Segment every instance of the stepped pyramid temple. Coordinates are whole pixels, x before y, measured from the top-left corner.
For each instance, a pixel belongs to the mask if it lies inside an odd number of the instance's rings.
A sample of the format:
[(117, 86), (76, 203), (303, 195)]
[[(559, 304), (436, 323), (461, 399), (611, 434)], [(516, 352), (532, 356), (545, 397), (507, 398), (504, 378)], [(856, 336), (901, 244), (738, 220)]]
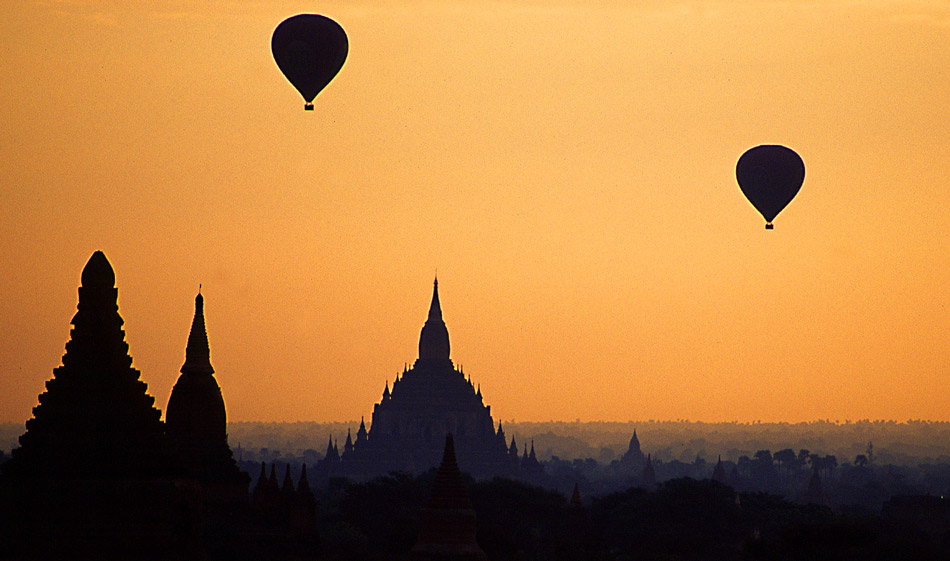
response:
[(381, 401), (374, 406), (370, 431), (361, 423), (355, 442), (348, 436), (338, 467), (324, 465), (324, 472), (358, 478), (365, 478), (394, 471), (421, 472), (440, 465), (446, 434), (453, 433), (457, 457), (470, 473), (478, 478), (505, 475), (511, 470), (507, 443), (500, 426), (496, 432), (489, 406), (484, 404), (481, 393), (451, 361), (449, 335), (443, 320), (436, 279), (428, 316), (420, 334), (418, 360), (394, 379), (391, 391), (387, 381)]
[(26, 477), (87, 478), (118, 478), (134, 472), (139, 477), (155, 474), (163, 468), (164, 431), (161, 416), (132, 362), (118, 310), (114, 271), (103, 253), (96, 251), (82, 271), (78, 310), (72, 320), (71, 340), (67, 344), (62, 366), (57, 367), (33, 410), (34, 416), (26, 424), (27, 432), (19, 438), (21, 446), (13, 451), (13, 457), (4, 467), (5, 473)]
[(79, 301), (65, 355), (42, 393), (11, 460), (3, 465), (3, 489), (7, 518), (1, 521), (14, 552), (18, 546), (27, 549), (31, 557), (109, 558), (133, 551), (144, 539), (169, 542), (174, 530), (176, 488), (168, 476), (170, 466), (161, 416), (132, 362), (118, 310), (114, 271), (103, 253), (95, 251), (82, 272)]

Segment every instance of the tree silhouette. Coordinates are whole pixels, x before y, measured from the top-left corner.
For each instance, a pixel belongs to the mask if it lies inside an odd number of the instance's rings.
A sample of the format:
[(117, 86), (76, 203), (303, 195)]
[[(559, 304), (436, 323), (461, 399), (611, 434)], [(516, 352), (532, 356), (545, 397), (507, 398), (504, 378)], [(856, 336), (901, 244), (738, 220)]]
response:
[(791, 468), (795, 465), (796, 459), (796, 454), (790, 447), (776, 452), (773, 457), (774, 459), (784, 471), (786, 479), (789, 477)]

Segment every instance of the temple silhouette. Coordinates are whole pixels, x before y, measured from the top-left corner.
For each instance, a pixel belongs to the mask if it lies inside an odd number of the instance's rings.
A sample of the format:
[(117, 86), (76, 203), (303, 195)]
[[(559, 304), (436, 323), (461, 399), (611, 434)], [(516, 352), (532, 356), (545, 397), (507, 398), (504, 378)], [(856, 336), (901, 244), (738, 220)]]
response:
[(5, 474), (29, 479), (50, 478), (78, 480), (91, 478), (109, 480), (125, 478), (132, 474), (140, 478), (162, 473), (168, 467), (161, 416), (132, 362), (118, 310), (114, 271), (103, 253), (96, 251), (82, 271), (77, 312), (72, 319), (71, 339), (67, 343), (61, 366), (57, 367), (33, 410), (33, 416), (26, 424), (27, 432), (20, 437), (20, 447), (12, 451), (12, 459), (3, 466)]
[(204, 320), (204, 301), (200, 291), (195, 300), (195, 312), (186, 347), (186, 357), (179, 377), (170, 395), (165, 416), (165, 426), (171, 457), (178, 476), (183, 476), (198, 482), (208, 496), (209, 501), (217, 505), (227, 503), (246, 504), (250, 477), (239, 469), (227, 441), (227, 424), (224, 400), (210, 361), (210, 348)]
[[(137, 550), (143, 541), (168, 545), (175, 543), (176, 522), (187, 516), (190, 492), (179, 493), (172, 476), (174, 469), (160, 413), (132, 361), (118, 310), (114, 271), (103, 253), (95, 251), (82, 272), (78, 306), (65, 355), (42, 393), (11, 460), (3, 464), (3, 494), (7, 507), (3, 527), (13, 551), (43, 558), (116, 558)], [(163, 552), (157, 548), (149, 553), (160, 557)]]
[[(440, 465), (446, 434), (453, 434), (455, 453), (468, 472), (477, 477), (516, 474), (521, 467), (512, 458), (500, 422), (496, 432), (489, 405), (484, 404), (482, 394), (451, 360), (449, 334), (443, 319), (436, 278), (427, 318), (420, 334), (418, 357), (412, 366), (396, 376), (391, 390), (387, 381), (380, 402), (374, 405), (370, 430), (362, 421), (354, 441), (349, 433), (342, 451), (330, 440), (325, 458), (318, 467), (322, 476), (345, 476), (356, 479), (364, 479), (394, 471), (418, 473)], [(513, 455), (517, 461), (517, 447)]]
[[(604, 496), (603, 481), (586, 477), (602, 469), (591, 459), (569, 463), (552, 457), (550, 475), (536, 457), (534, 442), (508, 440), (499, 422), (497, 429), (481, 392), (452, 362), (436, 281), (416, 360), (388, 385), (374, 408), (370, 430), (362, 421), (355, 437), (348, 433), (342, 452), (331, 437), (326, 456), (311, 468), (289, 461), (262, 463), (253, 492), (248, 494), (250, 476), (238, 466), (228, 444), (226, 405), (213, 368), (200, 286), (179, 376), (170, 395), (164, 420), (132, 360), (119, 311), (115, 274), (104, 254), (95, 251), (82, 271), (78, 305), (61, 365), (55, 368), (11, 457), (0, 465), (0, 558), (13, 560), (352, 559), (482, 560), (487, 559), (725, 559), (874, 558), (882, 545), (902, 554), (892, 558), (945, 559), (950, 551), (950, 508), (942, 496), (893, 496), (879, 518), (836, 516), (829, 507), (844, 488), (826, 459), (811, 455), (812, 475), (806, 484), (799, 469), (784, 469), (790, 487), (801, 489), (798, 506), (758, 490), (778, 478), (771, 452), (762, 449), (740, 475), (738, 461), (729, 474), (721, 456), (710, 474), (703, 462), (663, 461), (643, 453), (635, 429), (626, 452), (602, 471), (630, 488)], [(864, 455), (847, 472), (856, 482), (869, 473)], [(893, 489), (902, 489), (899, 474), (887, 470)], [(701, 475), (706, 481), (673, 475), (675, 469)], [(551, 489), (574, 487), (570, 499)], [(591, 499), (590, 509), (581, 501), (581, 487)], [(791, 448), (774, 455), (795, 458)]]
[(443, 456), (435, 477), (430, 498), (422, 510), (420, 528), (418, 539), (411, 552), (412, 558), (421, 561), (483, 561), (488, 558), (476, 542), (477, 516), (465, 487), (456, 458), (453, 436), (450, 432), (445, 436)]
[[(227, 442), (227, 423), (223, 396), (214, 376), (203, 312), (203, 297), (199, 292), (181, 374), (171, 394), (164, 423), (137, 369), (133, 368), (118, 306), (114, 270), (101, 250), (93, 254), (82, 271), (77, 310), (61, 367), (56, 367), (11, 458), (3, 464), (0, 482), (0, 538), (5, 554), (32, 559), (156, 559), (187, 558), (207, 549), (211, 542), (247, 543), (247, 536), (274, 534), (272, 527), (254, 527), (248, 500), (249, 476), (238, 468)], [(314, 500), (304, 472), (292, 510), (294, 532), (290, 532), (290, 521), (279, 529), (281, 534), (292, 533), (312, 545), (315, 541)]]
[[(238, 545), (248, 553), (291, 554), (307, 559), (319, 553), (315, 501), (305, 464), (296, 483), (287, 464), (281, 485), (275, 465), (263, 465), (252, 495), (248, 491), (250, 476), (239, 468), (227, 441), (227, 415), (222, 391), (214, 375), (204, 313), (204, 298), (199, 289), (180, 374), (170, 395), (164, 421), (137, 369), (133, 368), (119, 310), (114, 270), (102, 251), (94, 252), (82, 271), (78, 305), (62, 365), (55, 369), (11, 458), (2, 465), (0, 489), (0, 534), (7, 553), (39, 559), (118, 558), (156, 559), (185, 558)], [(543, 472), (531, 446), (520, 459), (514, 438), (509, 445), (499, 422), (498, 431), (480, 392), (451, 361), (448, 332), (441, 311), (436, 280), (428, 316), (421, 333), (418, 360), (384, 389), (382, 400), (374, 408), (370, 431), (362, 422), (354, 443), (349, 433), (341, 455), (331, 439), (326, 456), (313, 471), (320, 477), (343, 475), (359, 480), (394, 471), (420, 473), (441, 464), (416, 551), (417, 558), (446, 558), (438, 552), (462, 553), (463, 558), (484, 558), (474, 539), (474, 514), (464, 495), (458, 464), (477, 477)], [(455, 523), (444, 517), (463, 507), (463, 512)]]

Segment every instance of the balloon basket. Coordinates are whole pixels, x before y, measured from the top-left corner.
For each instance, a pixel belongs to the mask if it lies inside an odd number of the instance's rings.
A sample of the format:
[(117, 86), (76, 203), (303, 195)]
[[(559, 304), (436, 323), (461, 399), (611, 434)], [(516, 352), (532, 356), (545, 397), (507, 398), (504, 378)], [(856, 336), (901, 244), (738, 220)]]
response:
[(307, 111), (313, 111), (314, 109), (314, 105), (311, 103), (305, 103), (304, 110)]
[(768, 223), (765, 225), (765, 229), (770, 230), (774, 229), (774, 227), (772, 223)]

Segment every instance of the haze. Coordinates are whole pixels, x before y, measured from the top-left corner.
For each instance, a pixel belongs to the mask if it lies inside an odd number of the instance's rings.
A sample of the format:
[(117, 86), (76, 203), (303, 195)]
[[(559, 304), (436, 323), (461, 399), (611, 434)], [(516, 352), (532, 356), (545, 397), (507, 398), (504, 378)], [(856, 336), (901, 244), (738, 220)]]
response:
[[(950, 171), (950, 8), (939, 2), (477, 2), (106, 2), (78, 1), (8, 2), (0, 26), (0, 248), (0, 420), (24, 422), (64, 352), (83, 265), (94, 250), (103, 249), (114, 267), (130, 353), (162, 410), (182, 364), (197, 286), (201, 283), (213, 362), (232, 420), (327, 421), (369, 417), (386, 381), (414, 359), (436, 272), (454, 359), (480, 388), (496, 419), (786, 421), (877, 418), (950, 420), (950, 228), (946, 225)], [(270, 57), (270, 33), (283, 18), (302, 12), (323, 13), (342, 24), (351, 41), (348, 62), (307, 112)], [(735, 184), (735, 162), (746, 149), (765, 142), (788, 145), (803, 157), (808, 171), (801, 192), (768, 230)]]

